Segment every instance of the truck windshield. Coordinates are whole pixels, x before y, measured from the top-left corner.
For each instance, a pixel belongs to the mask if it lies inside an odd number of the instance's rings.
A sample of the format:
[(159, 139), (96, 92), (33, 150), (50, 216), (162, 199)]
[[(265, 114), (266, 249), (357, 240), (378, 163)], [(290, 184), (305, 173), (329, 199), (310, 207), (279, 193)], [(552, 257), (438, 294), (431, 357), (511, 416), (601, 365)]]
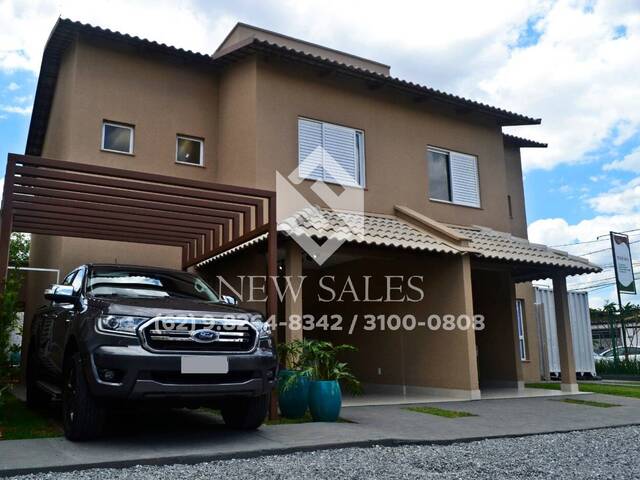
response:
[(106, 267), (95, 267), (90, 270), (86, 289), (88, 293), (95, 297), (153, 298), (190, 298), (214, 302), (220, 302), (219, 298), (203, 280), (196, 276), (187, 273)]

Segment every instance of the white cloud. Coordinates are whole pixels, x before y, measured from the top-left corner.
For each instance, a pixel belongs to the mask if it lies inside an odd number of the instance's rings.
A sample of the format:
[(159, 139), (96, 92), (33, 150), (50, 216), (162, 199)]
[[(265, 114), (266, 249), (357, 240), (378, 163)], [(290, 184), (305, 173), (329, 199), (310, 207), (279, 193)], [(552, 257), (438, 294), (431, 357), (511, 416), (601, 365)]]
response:
[[(544, 219), (533, 222), (529, 227), (529, 237), (531, 241), (551, 245), (563, 245), (557, 249), (567, 251), (574, 255), (584, 256), (597, 265), (603, 267), (603, 271), (599, 273), (573, 276), (567, 279), (568, 289), (583, 289), (589, 287), (603, 286), (589, 294), (589, 302), (591, 306), (596, 307), (602, 306), (607, 300), (617, 300), (612, 278), (614, 274), (612, 267), (612, 256), (610, 248), (609, 231), (623, 232), (628, 231), (632, 242), (640, 239), (640, 234), (637, 230), (640, 226), (640, 212), (628, 215), (597, 216), (574, 224), (570, 224), (561, 218)], [(640, 261), (640, 242), (631, 244), (632, 258)], [(640, 296), (625, 296), (622, 302), (640, 303)], [(603, 237), (599, 240), (594, 242), (597, 237)], [(574, 246), (566, 246), (572, 242)]]
[(602, 213), (630, 213), (640, 211), (640, 176), (621, 186), (616, 187), (609, 191), (596, 196), (587, 200), (589, 205), (596, 211)]
[(11, 82), (7, 87), (7, 90), (11, 91), (15, 91), (19, 89), (20, 89), (20, 85), (15, 82)]
[[(640, 11), (622, 8), (616, 9), (604, 2), (596, 3), (592, 13), (585, 9), (586, 2), (556, 2), (542, 21), (543, 33), (537, 44), (529, 48), (515, 50), (493, 76), (481, 82), (481, 86), (486, 92), (486, 98), (499, 101), (520, 111), (542, 116), (542, 127), (517, 128), (517, 133), (543, 139), (549, 143), (549, 149), (523, 152), (525, 169), (550, 168), (561, 163), (575, 163), (588, 160), (589, 153), (606, 145), (608, 140), (618, 144), (629, 138), (640, 129), (640, 84), (636, 81), (640, 76), (640, 63), (629, 52), (640, 51)], [(626, 26), (626, 36), (614, 39), (615, 28), (620, 25)]]
[(16, 105), (0, 105), (0, 111), (6, 112), (8, 113), (21, 115), (26, 116), (30, 115), (33, 107), (29, 106), (25, 107)]
[(10, 71), (25, 70), (37, 73), (39, 69), (42, 53), (48, 37), (58, 17), (68, 18), (177, 46), (211, 54), (217, 44), (235, 23), (235, 19), (217, 11), (216, 6), (209, 6), (204, 10), (193, 1), (143, 0), (135, 2), (124, 0), (115, 0), (102, 4), (80, 0), (32, 0), (28, 2), (17, 0), (2, 0), (0, 4), (0, 70)]
[[(571, 243), (593, 241), (597, 236), (608, 235), (609, 231), (626, 231), (640, 228), (640, 212), (628, 215), (601, 215), (581, 221), (575, 224), (569, 224), (564, 218), (556, 218), (542, 219), (531, 223), (528, 228), (529, 239), (533, 242), (551, 245), (563, 245)], [(597, 244), (583, 244), (578, 247), (574, 247), (570, 250), (578, 254), (594, 250)]]
[(24, 95), (22, 96), (17, 96), (13, 98), (13, 102), (20, 104), (23, 104), (31, 101), (34, 98), (30, 95)]
[(638, 147), (625, 156), (623, 159), (614, 161), (606, 164), (603, 167), (604, 170), (624, 170), (629, 171), (636, 172), (640, 171), (640, 147)]

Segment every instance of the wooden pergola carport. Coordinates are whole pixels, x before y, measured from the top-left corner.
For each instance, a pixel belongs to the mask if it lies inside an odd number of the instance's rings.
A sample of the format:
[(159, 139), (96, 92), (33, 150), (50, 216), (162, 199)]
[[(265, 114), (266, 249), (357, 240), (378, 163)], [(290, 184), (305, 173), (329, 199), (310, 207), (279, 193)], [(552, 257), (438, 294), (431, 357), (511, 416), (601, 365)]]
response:
[[(275, 192), (266, 190), (206, 182), (25, 155), (9, 154), (6, 169), (0, 224), (0, 268), (2, 279), (6, 278), (8, 265), (10, 234), (16, 232), (174, 246), (182, 248), (182, 268), (186, 270), (200, 262), (268, 232), (267, 259), (267, 276), (275, 279), (277, 266), (277, 244)], [(266, 313), (268, 318), (277, 313), (277, 302), (274, 281), (268, 281)]]

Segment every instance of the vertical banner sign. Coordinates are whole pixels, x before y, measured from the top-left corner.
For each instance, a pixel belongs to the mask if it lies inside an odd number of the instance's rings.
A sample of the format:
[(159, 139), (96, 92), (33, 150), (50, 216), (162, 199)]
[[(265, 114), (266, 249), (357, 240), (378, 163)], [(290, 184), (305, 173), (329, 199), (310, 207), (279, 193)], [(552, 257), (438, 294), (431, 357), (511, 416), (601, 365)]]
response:
[(613, 257), (616, 280), (618, 292), (623, 293), (636, 294), (636, 290), (629, 240), (628, 236), (620, 233), (610, 232)]

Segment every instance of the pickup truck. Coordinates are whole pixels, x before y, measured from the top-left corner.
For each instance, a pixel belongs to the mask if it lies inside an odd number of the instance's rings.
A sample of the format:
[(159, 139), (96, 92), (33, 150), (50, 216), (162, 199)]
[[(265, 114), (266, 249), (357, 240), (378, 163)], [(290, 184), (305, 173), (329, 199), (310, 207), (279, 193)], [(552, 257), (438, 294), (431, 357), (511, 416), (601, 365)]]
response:
[(238, 308), (234, 299), (222, 298), (198, 276), (187, 272), (149, 267), (103, 264), (89, 264), (78, 267), (66, 276), (60, 285), (53, 285), (45, 291), (45, 297), (50, 303), (39, 309), (33, 319), (27, 357), (26, 378), (27, 402), (30, 407), (41, 406), (53, 397), (62, 400), (64, 434), (68, 439), (78, 441), (98, 437), (102, 431), (107, 411), (125, 407), (137, 408), (150, 404), (172, 407), (196, 408), (203, 406), (219, 409), (226, 425), (240, 429), (257, 429), (263, 422), (267, 412), (270, 393), (276, 381), (277, 361), (269, 325), (259, 313)]

